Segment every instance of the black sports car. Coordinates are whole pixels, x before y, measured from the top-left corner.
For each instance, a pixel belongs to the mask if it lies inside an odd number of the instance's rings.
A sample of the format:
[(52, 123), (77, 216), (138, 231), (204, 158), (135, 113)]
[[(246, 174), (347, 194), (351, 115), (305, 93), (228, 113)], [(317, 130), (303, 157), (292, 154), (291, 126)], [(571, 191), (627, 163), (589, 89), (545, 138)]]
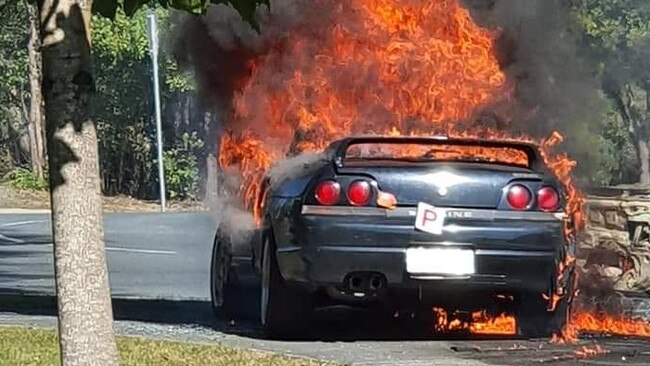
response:
[(213, 308), (220, 314), (232, 313), (242, 306), (237, 289), (250, 271), (261, 277), (259, 316), (268, 335), (288, 334), (303, 323), (315, 306), (332, 304), (369, 305), (380, 303), (388, 308), (421, 303), (430, 310), (432, 303), (457, 308), (490, 300), (498, 294), (509, 294), (516, 305), (519, 332), (528, 336), (544, 336), (564, 325), (568, 310), (568, 300), (564, 299), (555, 307), (541, 297), (557, 291), (556, 269), (568, 248), (563, 231), (565, 195), (561, 186), (546, 169), (535, 144), (475, 139), (391, 137), (352, 137), (333, 142), (321, 156), (289, 174), (267, 178), (258, 202), (263, 217), (259, 229), (247, 240), (235, 241), (221, 229), (217, 234), (213, 251), (211, 280)]

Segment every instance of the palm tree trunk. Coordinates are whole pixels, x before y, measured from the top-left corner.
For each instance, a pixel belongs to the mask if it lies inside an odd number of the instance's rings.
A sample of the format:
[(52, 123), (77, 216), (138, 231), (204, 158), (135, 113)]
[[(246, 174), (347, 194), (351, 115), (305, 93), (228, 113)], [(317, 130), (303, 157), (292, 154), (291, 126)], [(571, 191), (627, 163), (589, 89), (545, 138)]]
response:
[(40, 13), (43, 54), (43, 89), (46, 119), (46, 135), (50, 176), (56, 288), (58, 301), (59, 329), (62, 362), (64, 366), (90, 365), (114, 366), (118, 365), (113, 326), (113, 318), (104, 248), (102, 206), (99, 177), (98, 148), (96, 127), (89, 114), (89, 104), (93, 88), (90, 48), (90, 27), (92, 0), (40, 0), (38, 4)]

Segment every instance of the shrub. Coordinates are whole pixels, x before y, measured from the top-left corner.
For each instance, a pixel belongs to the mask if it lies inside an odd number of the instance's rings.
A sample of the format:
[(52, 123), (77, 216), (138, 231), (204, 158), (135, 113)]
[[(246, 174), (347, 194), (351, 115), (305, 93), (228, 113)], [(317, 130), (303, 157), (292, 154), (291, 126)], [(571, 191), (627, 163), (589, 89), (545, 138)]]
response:
[(43, 177), (39, 177), (30, 170), (25, 168), (14, 168), (6, 177), (7, 182), (13, 187), (18, 189), (25, 190), (34, 190), (41, 191), (48, 190), (49, 188), (48, 180), (47, 176)]
[(199, 171), (197, 159), (197, 153), (203, 146), (203, 142), (197, 137), (196, 133), (189, 134), (185, 132), (180, 139), (180, 143), (177, 147), (165, 151), (163, 158), (163, 163), (165, 174), (167, 196), (171, 198), (184, 200), (187, 199), (196, 199), (198, 190), (199, 175)]

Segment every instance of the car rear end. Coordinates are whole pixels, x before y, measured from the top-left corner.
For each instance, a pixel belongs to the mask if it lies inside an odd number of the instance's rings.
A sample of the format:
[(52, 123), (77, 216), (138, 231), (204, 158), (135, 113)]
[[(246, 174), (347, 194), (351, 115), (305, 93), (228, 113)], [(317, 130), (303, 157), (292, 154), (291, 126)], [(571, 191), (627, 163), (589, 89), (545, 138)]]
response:
[(331, 148), (331, 161), (311, 177), (301, 197), (274, 219), (278, 266), (285, 281), (313, 291), (326, 292), (332, 300), (359, 301), (400, 297), (439, 300), (447, 293), (468, 295), (478, 291), (544, 293), (553, 291), (556, 267), (565, 250), (563, 230), (563, 196), (560, 185), (545, 173), (533, 145), (466, 140), (390, 138), (359, 138), (344, 140)]

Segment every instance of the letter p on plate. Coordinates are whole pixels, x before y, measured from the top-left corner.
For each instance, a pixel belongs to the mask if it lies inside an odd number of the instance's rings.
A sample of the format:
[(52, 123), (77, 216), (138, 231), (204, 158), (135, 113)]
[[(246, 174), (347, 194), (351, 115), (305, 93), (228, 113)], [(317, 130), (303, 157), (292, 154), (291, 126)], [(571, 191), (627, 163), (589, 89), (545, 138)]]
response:
[(426, 203), (420, 202), (418, 204), (415, 225), (416, 229), (437, 235), (441, 235), (443, 230), (444, 222), (446, 213), (444, 209), (435, 207)]

